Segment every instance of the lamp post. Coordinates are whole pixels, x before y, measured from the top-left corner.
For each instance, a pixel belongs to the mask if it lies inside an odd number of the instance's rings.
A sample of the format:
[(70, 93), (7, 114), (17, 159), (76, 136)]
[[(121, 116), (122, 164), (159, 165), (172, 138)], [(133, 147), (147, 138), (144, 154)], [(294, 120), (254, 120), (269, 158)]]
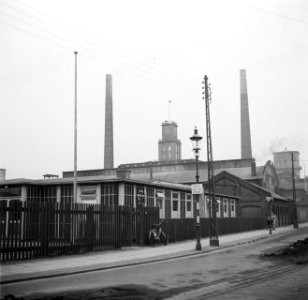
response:
[(193, 189), (193, 194), (196, 194), (196, 240), (197, 238), (196, 245), (196, 250), (201, 250), (202, 248), (200, 240), (200, 225), (199, 204), (200, 200), (199, 202), (200, 195), (202, 192), (202, 185), (199, 185), (199, 168), (198, 163), (200, 147), (199, 148), (199, 143), (202, 139), (202, 137), (198, 134), (198, 130), (196, 126), (194, 130), (194, 135), (189, 139), (192, 141), (193, 149), (195, 155), (196, 163), (196, 174), (195, 179), (196, 177), (196, 182), (195, 189)]

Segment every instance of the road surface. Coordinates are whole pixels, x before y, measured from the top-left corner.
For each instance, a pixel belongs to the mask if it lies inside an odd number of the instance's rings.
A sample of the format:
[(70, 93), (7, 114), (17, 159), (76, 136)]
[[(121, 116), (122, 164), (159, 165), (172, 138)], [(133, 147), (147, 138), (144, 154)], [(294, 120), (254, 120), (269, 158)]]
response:
[(275, 232), (270, 238), (228, 248), (219, 248), (213, 252), (159, 262), (118, 268), (81, 274), (1, 285), (1, 292), (2, 298), (9, 294), (26, 299), (137, 299), (245, 299), (308, 299), (308, 258), (303, 258), (302, 263), (297, 264), (287, 258), (263, 257), (264, 253), (272, 253), (298, 239), (303, 239), (308, 236), (308, 228), (303, 228), (275, 236)]

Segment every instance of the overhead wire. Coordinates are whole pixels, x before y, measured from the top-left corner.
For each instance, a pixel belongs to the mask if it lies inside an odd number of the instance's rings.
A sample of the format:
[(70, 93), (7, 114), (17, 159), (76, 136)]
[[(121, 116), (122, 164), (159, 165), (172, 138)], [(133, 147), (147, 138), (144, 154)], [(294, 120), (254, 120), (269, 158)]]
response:
[[(37, 26), (30, 23), (25, 22), (0, 10), (0, 14), (1, 13), (23, 24), (37, 29), (37, 30), (68, 43), (74, 45), (79, 49), (83, 48), (87, 51), (93, 52), (96, 55), (100, 55), (100, 53), (96, 51), (84, 46), (80, 44), (69, 40), (58, 35), (43, 29)], [(194, 94), (193, 93), (190, 88), (184, 85), (183, 84), (179, 86), (179, 82), (171, 80), (160, 80), (160, 78), (153, 78), (149, 72), (145, 72), (144, 70), (139, 70), (143, 73), (141, 78), (145, 78), (151, 80), (151, 82), (155, 82), (161, 85), (167, 86), (178, 89), (190, 94)], [(103, 63), (110, 66), (110, 67), (115, 68), (115, 66), (109, 62), (100, 58), (95, 57), (86, 52), (82, 54), (87, 57)], [(111, 57), (106, 57), (118, 63), (118, 67), (117, 65), (116, 68), (120, 68), (122, 62)], [(133, 75), (140, 76), (138, 73), (138, 68), (133, 70), (129, 70), (129, 73), (132, 73)], [(73, 48), (63, 47), (64, 48), (73, 50)], [(27, 32), (24, 28), (20, 31)], [(15, 29), (18, 26), (14, 26)], [(2, 22), (7, 24), (7, 22)]]
[[(56, 18), (52, 17), (45, 13), (21, 2), (16, 0), (13, 0), (17, 3), (19, 3), (30, 8), (31, 9), (40, 13), (50, 18), (57, 20)], [(187, 81), (187, 77), (189, 80), (190, 75), (188, 74), (183, 74), (185, 77), (185, 85)], [(40, 20), (38, 21), (43, 22), (49, 26), (51, 25), (45, 21), (42, 21), (42, 20), (35, 17), (35, 19)], [(57, 26), (57, 28), (64, 32), (70, 33)], [(119, 47), (112, 45), (114, 44), (108, 43), (114, 47), (119, 48)], [(127, 52), (127, 49), (120, 48), (124, 51)], [(197, 82), (195, 81), (197, 80), (192, 80), (193, 83)], [(18, 10), (18, 11), (23, 13), (23, 11)], [(26, 14), (31, 17), (33, 16), (28, 14)], [(89, 36), (89, 33), (86, 33), (87, 36)], [(79, 32), (81, 32), (79, 28), (78, 31)], [(88, 40), (86, 40), (92, 43), (94, 43)], [(69, 26), (74, 28), (74, 27), (69, 25)], [(107, 42), (105, 41), (104, 41), (105, 43)], [(177, 73), (179, 72), (177, 71), (176, 71)], [(10, 7), (12, 7), (11, 5)], [(111, 59), (113, 59), (112, 57)], [(169, 79), (170, 81), (170, 78)]]
[(301, 23), (305, 25), (308, 25), (308, 22), (298, 19), (285, 15), (278, 13), (274, 11), (258, 7), (250, 5), (248, 5), (248, 7), (253, 8), (253, 9), (268, 13), (269, 14), (271, 14), (282, 18), (296, 22)]
[[(195, 92), (190, 88), (184, 89), (185, 85), (184, 86), (182, 82), (179, 87), (179, 81), (170, 81), (170, 79), (161, 81), (156, 78), (153, 79), (147, 72), (141, 76), (145, 78), (157, 83), (160, 85), (169, 86), (169, 87), (183, 90), (187, 93), (196, 96), (200, 94)], [(69, 40), (53, 33), (49, 31), (43, 29), (30, 23), (26, 25), (36, 28), (38, 30), (50, 35), (63, 41), (75, 45), (76, 43)], [(110, 66), (115, 66), (108, 62), (101, 59), (88, 54), (84, 53), (85, 56)], [(10, 26), (21, 31), (31, 34), (37, 37), (39, 36), (34, 34), (27, 31), (16, 26), (6, 23)], [(51, 25), (47, 22), (41, 20), (26, 13), (24, 14), (30, 17), (46, 24), (50, 27), (54, 27)], [(54, 41), (51, 42), (68, 50), (72, 51), (73, 49), (69, 47), (66, 47)], [(87, 47), (82, 46), (83, 48), (96, 54), (100, 55), (100, 53), (94, 50)], [(27, 23), (15, 17), (4, 13), (8, 16), (24, 24)], [(121, 64), (123, 62), (111, 57), (107, 57), (114, 61)], [(136, 76), (140, 76), (139, 74), (132, 70), (127, 71)], [(49, 40), (40, 36), (38, 37), (48, 41)], [(185, 78), (186, 79), (189, 77), (186, 73)], [(223, 111), (222, 107), (220, 105), (219, 109)], [(66, 32), (65, 30), (60, 29), (61, 31)], [(18, 10), (19, 12), (23, 13), (22, 11)], [(15, 2), (19, 2), (17, 1), (15, 0)], [(58, 28), (60, 27), (55, 27)], [(117, 66), (120, 67), (122, 66)]]
[[(76, 48), (63, 46), (63, 44), (58, 43), (47, 38), (45, 38), (37, 34), (28, 31), (15, 25), (10, 24), (2, 20), (0, 20), (0, 22), (1, 22), (13, 28), (30, 35), (35, 37), (52, 43), (66, 50), (69, 50), (71, 53), (74, 49)], [(93, 59), (101, 63), (105, 63), (105, 62), (98, 58), (93, 57), (93, 56), (82, 53), (83, 56), (93, 60)], [(185, 90), (182, 92), (185, 92), (196, 97), (199, 96), (198, 92), (194, 92)], [(180, 89), (178, 88), (180, 87), (171, 85), (165, 82), (163, 82), (163, 85), (174, 89), (175, 88)], [(160, 85), (162, 85), (162, 82), (150, 78), (151, 82), (155, 82)], [(135, 74), (135, 72), (129, 72), (136, 76), (140, 76), (137, 74)], [(231, 131), (231, 128), (227, 127), (226, 128)], [(200, 93), (200, 97), (201, 99), (201, 91)], [(229, 119), (230, 122), (230, 120), (227, 116), (226, 119)]]
[[(168, 82), (154, 79), (148, 74), (144, 75), (143, 74), (142, 78), (150, 80), (155, 83), (155, 82), (161, 86), (166, 86), (178, 89), (182, 89), (183, 86), (179, 87), (178, 82)], [(287, 19), (305, 24), (308, 24), (306, 22), (276, 13), (272, 11), (266, 10), (261, 8), (253, 7), (253, 8)], [(91, 60), (99, 61), (101, 63), (106, 64), (106, 63), (110, 66), (114, 66), (110, 62), (106, 62), (101, 59), (91, 55), (84, 53), (83, 55), (87, 58)], [(66, 47), (54, 41), (52, 42), (61, 48), (72, 51), (76, 50), (69, 47)], [(196, 96), (200, 94), (196, 92), (195, 93), (192, 89), (188, 89), (184, 91), (188, 94)], [(185, 74), (185, 83), (187, 83), (187, 80), (195, 82), (189, 74)], [(95, 42), (91, 41), (87, 39), (82, 39), (93, 45), (96, 47), (102, 47)], [(132, 70), (128, 71), (135, 76), (141, 77), (139, 73)], [(222, 111), (225, 111), (221, 105), (219, 105), (219, 102), (215, 101), (215, 105)], [(69, 36), (71, 34), (67, 31), (62, 29), (56, 26), (53, 26), (62, 32), (66, 32)], [(26, 31), (20, 28), (19, 29), (15, 26), (6, 23), (10, 26), (21, 31), (26, 32)], [(114, 45), (110, 44), (114, 49), (118, 49), (121, 54), (122, 50), (118, 47)], [(89, 50), (96, 55), (100, 55), (100, 52), (93, 52), (93, 50)], [(161, 73), (168, 74), (169, 70), (165, 70)], [(123, 67), (121, 65), (114, 67), (118, 69)], [(224, 117), (224, 122), (226, 118), (230, 123), (230, 119), (228, 117)], [(124, 62), (118, 60), (119, 65)], [(100, 40), (99, 42), (108, 43), (108, 42)], [(48, 39), (40, 37), (42, 39), (48, 41)], [(122, 55), (122, 57), (130, 57), (126, 55)], [(128, 50), (123, 48), (124, 52)], [(234, 123), (234, 119), (232, 119), (232, 123)], [(46, 14), (45, 15), (49, 17), (53, 18)], [(115, 58), (108, 58), (113, 60)], [(156, 62), (155, 67), (158, 66)], [(196, 79), (199, 80), (201, 83), (201, 79)], [(230, 129), (227, 125), (226, 128)], [(33, 34), (29, 32), (26, 33), (31, 34)], [(16, 2), (20, 2), (15, 0), (14, 0)], [(37, 10), (38, 12), (43, 13), (41, 12)], [(37, 9), (31, 8), (35, 10)], [(137, 58), (135, 61), (137, 62)], [(26, 6), (30, 7), (29, 5)], [(78, 35), (73, 34), (76, 36)], [(136, 65), (133, 66), (136, 67)], [(201, 90), (200, 93), (201, 95)]]
[[(67, 24), (39, 10), (19, 1), (15, 0), (13, 1), (31, 9), (32, 10), (44, 15), (51, 19), (55, 20), (69, 27), (78, 32), (78, 34), (70, 32), (66, 30), (62, 27), (51, 25), (70, 35), (74, 35), (74, 36), (79, 38), (83, 32), (86, 38), (82, 37), (82, 39), (92, 44), (97, 47), (102, 47), (96, 42), (98, 41), (108, 45), (112, 47), (113, 51), (115, 50), (121, 53), (120, 55), (134, 61), (135, 62), (140, 65), (148, 65), (147, 61), (149, 60), (144, 57), (139, 57), (141, 56), (134, 53), (128, 55), (129, 50), (113, 44), (95, 36), (88, 32), (84, 32), (82, 28), (78, 28), (69, 24)], [(154, 66), (150, 66), (153, 68), (160, 68), (163, 73), (172, 74), (173, 77), (176, 76), (180, 79), (185, 79), (185, 83), (189, 79), (193, 84), (196, 80), (196, 78), (192, 79), (191, 80), (189, 74), (185, 74), (178, 70), (171, 70), (169, 67), (167, 71), (166, 68), (158, 65), (157, 61)], [(42, 22), (50, 26), (47, 22), (31, 15), (27, 13), (24, 14), (34, 18), (40, 22)], [(5, 4), (8, 6), (20, 12), (25, 13), (19, 9), (14, 8), (12, 5)], [(95, 42), (88, 39), (89, 35), (95, 38)]]

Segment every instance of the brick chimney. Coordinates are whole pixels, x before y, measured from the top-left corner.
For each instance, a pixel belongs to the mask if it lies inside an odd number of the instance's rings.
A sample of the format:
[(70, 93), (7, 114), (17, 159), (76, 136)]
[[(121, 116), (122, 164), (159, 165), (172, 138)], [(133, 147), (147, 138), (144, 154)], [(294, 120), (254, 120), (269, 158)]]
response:
[(248, 158), (252, 158), (251, 138), (250, 129), (249, 111), (248, 100), (247, 87), (246, 76), (246, 72), (243, 68), (240, 71), (240, 88), (241, 110), (241, 158), (244, 159)]
[(109, 169), (113, 168), (113, 162), (114, 164), (113, 157), (113, 108), (112, 87), (112, 75), (108, 74), (106, 76), (106, 90), (105, 111), (105, 134), (104, 155), (104, 167), (105, 169)]

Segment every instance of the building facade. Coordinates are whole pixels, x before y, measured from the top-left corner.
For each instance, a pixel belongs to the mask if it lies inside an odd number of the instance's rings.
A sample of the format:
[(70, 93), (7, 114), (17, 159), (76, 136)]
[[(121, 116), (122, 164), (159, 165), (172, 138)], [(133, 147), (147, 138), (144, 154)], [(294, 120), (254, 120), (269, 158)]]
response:
[[(191, 192), (191, 187), (186, 185), (160, 181), (156, 180), (152, 181), (138, 181), (123, 177), (115, 177), (93, 176), (91, 177), (79, 177), (77, 181), (77, 197), (76, 202), (84, 204), (98, 204), (114, 206), (131, 206), (135, 207), (140, 206), (159, 207), (161, 219), (194, 218), (196, 208), (195, 199)], [(73, 178), (60, 178), (58, 179), (30, 180), (22, 179), (6, 180), (0, 183), (0, 202), (9, 205), (9, 201), (21, 201), (71, 203), (75, 202), (73, 197)], [(217, 213), (217, 217), (237, 217), (238, 197), (221, 194), (217, 194), (217, 199), (225, 206), (218, 209)], [(209, 199), (205, 193), (200, 202), (200, 216), (205, 218), (209, 217), (208, 204), (205, 199)], [(118, 176), (124, 176), (121, 172)]]
[[(279, 193), (285, 197), (293, 201), (294, 196), (295, 194), (295, 203), (297, 210), (297, 216), (299, 222), (308, 222), (308, 194), (307, 181), (306, 177), (301, 178), (300, 173), (302, 169), (300, 162), (300, 154), (298, 151), (284, 150), (285, 151), (274, 152), (273, 155), (274, 164), (279, 178)], [(294, 191), (293, 186), (292, 173), (294, 173)], [(292, 155), (293, 157), (293, 171), (292, 168)]]
[(215, 188), (218, 193), (223, 193), (239, 197), (239, 215), (246, 218), (261, 217), (266, 218), (273, 212), (276, 216), (278, 221), (277, 226), (283, 226), (291, 224), (293, 221), (293, 203), (287, 198), (277, 194), (275, 192), (254, 183), (249, 182), (225, 171), (224, 171), (215, 176), (214, 180), (215, 184)]
[(274, 152), (273, 155), (273, 159), (274, 165), (277, 171), (277, 173), (281, 181), (286, 181), (291, 182), (292, 180), (292, 155), (293, 153), (294, 174), (294, 176), (296, 180), (300, 178), (300, 173), (301, 169), (299, 156), (299, 152), (297, 151), (292, 151), (284, 150), (286, 151)]

